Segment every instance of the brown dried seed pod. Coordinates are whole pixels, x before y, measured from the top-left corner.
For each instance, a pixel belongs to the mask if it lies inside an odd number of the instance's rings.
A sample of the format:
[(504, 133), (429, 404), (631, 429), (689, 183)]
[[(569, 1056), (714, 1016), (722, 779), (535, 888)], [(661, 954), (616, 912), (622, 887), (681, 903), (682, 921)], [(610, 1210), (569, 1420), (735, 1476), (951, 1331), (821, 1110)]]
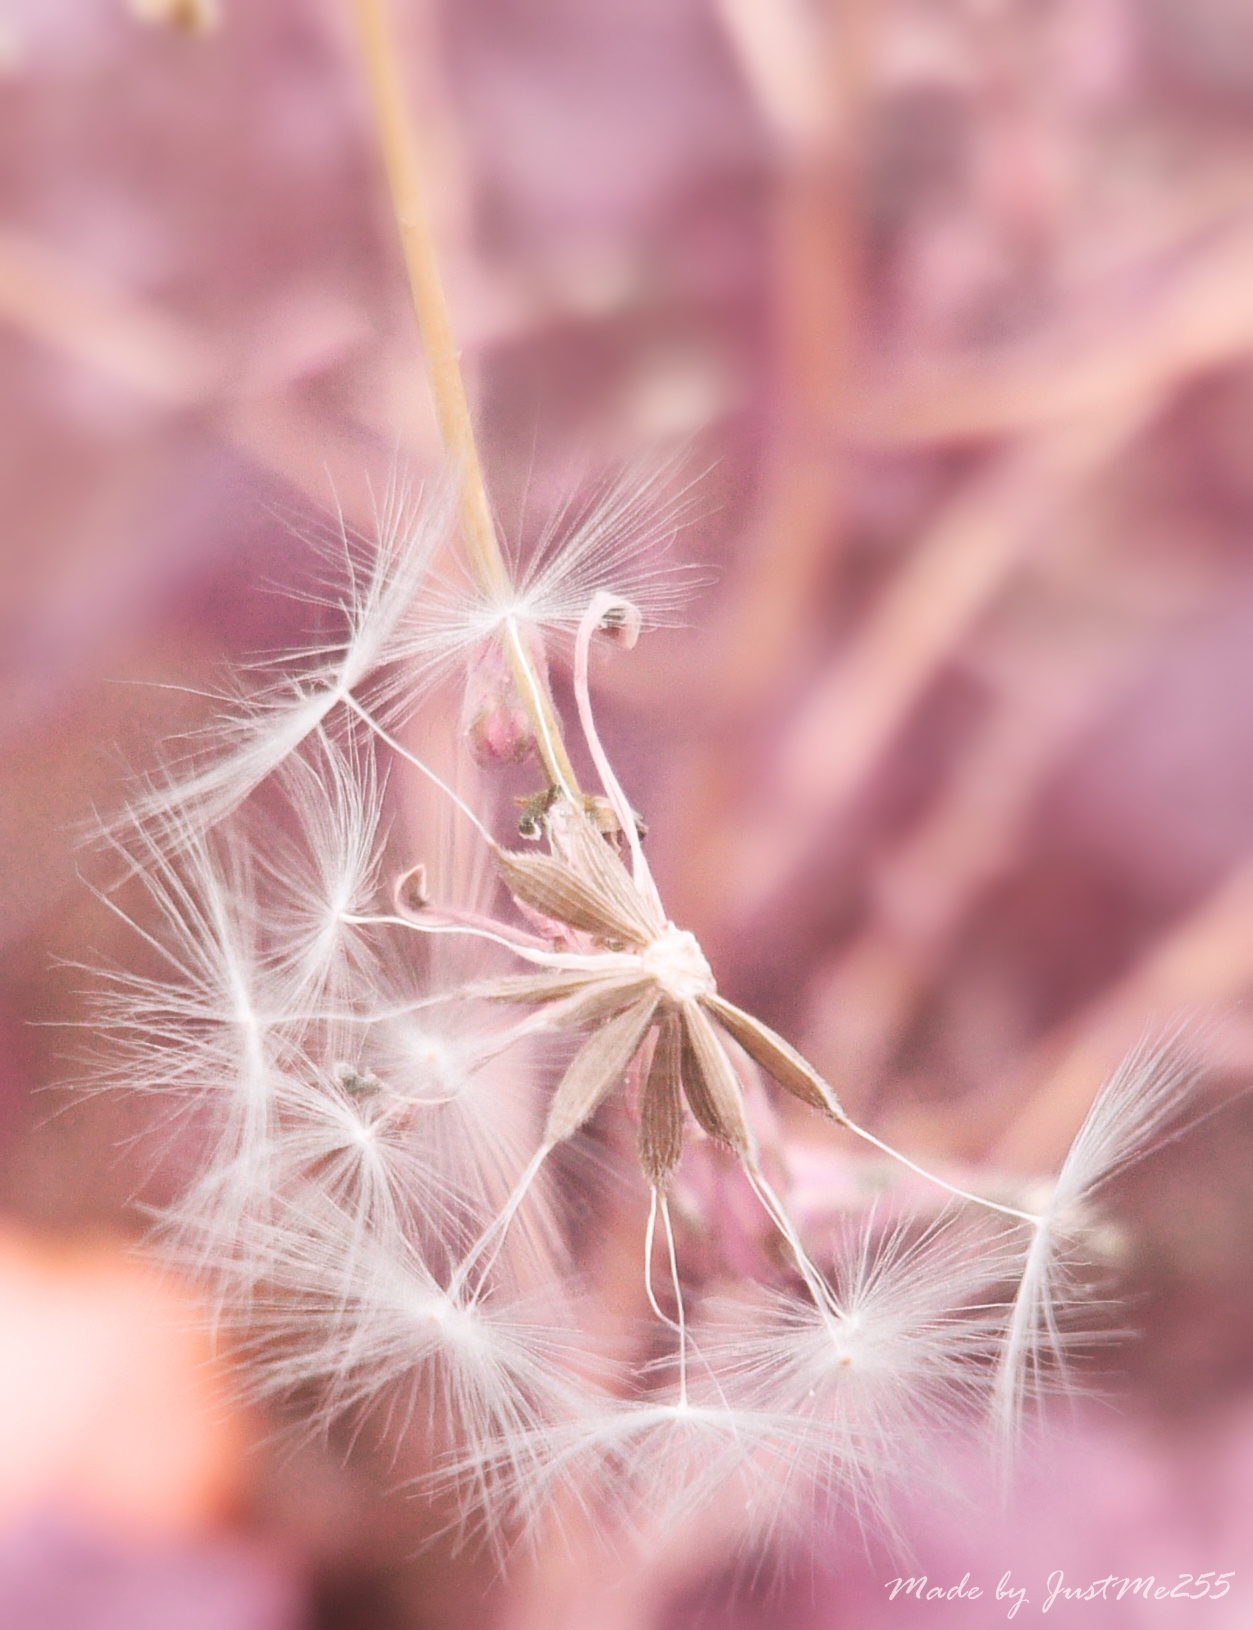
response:
[(647, 1178), (654, 1187), (661, 1187), (681, 1159), (683, 1144), (682, 1066), (682, 1027), (677, 1014), (670, 1012), (662, 1018), (641, 1102), (639, 1148), (641, 1164)]
[(569, 1137), (586, 1122), (621, 1078), (639, 1047), (655, 1015), (658, 998), (651, 994), (634, 1003), (593, 1033), (574, 1057), (554, 1096), (545, 1128), (545, 1143), (550, 1145)]
[(681, 1007), (683, 1036), (682, 1059), (682, 1081), (687, 1100), (697, 1121), (708, 1134), (729, 1147), (750, 1167), (756, 1167), (755, 1141), (747, 1119), (741, 1086), (710, 1021), (696, 1001), (685, 1001)]
[(770, 1028), (716, 994), (705, 997), (705, 1004), (722, 1026), (772, 1079), (799, 1100), (843, 1122), (847, 1118), (833, 1091), (813, 1067), (794, 1049)]
[(611, 902), (583, 880), (564, 862), (548, 855), (520, 855), (497, 847), (494, 856), (505, 884), (514, 898), (545, 916), (602, 939), (621, 940), (639, 943), (639, 932), (636, 924), (618, 913)]

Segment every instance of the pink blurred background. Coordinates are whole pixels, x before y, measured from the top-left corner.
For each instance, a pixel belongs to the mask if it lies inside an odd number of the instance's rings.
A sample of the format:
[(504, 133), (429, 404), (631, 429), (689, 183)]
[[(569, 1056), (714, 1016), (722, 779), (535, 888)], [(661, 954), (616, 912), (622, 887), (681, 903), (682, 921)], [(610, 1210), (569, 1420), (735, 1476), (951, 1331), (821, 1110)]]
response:
[[(1240, 0), (393, 0), (407, 83), (430, 154), (437, 231), (501, 523), (525, 541), (574, 485), (641, 458), (703, 473), (677, 554), (713, 568), (685, 629), (657, 632), (600, 676), (600, 711), (675, 919), (700, 935), (724, 989), (803, 1046), (865, 1121), (917, 1155), (1033, 1173), (1055, 1166), (1104, 1073), (1148, 1026), (1201, 1014), (1214, 1061), (1213, 1102), (1244, 1086), (1253, 1044), (1253, 10)], [(0, 448), (5, 490), (0, 662), (0, 937), (0, 1622), (38, 1630), (501, 1626), (513, 1630), (1003, 1623), (1007, 1604), (886, 1602), (891, 1556), (837, 1535), (768, 1590), (718, 1539), (622, 1573), (575, 1552), (542, 1553), (500, 1585), (471, 1557), (417, 1551), (422, 1521), (382, 1467), (322, 1447), (276, 1448), (226, 1392), (181, 1289), (132, 1256), (144, 1110), (63, 1090), (82, 980), (56, 960), (126, 958), (118, 932), (81, 881), (76, 834), (203, 704), (193, 695), (231, 660), (300, 638), (300, 612), (277, 591), (311, 571), (295, 526), (339, 503), (368, 529), (370, 481), (434, 471), (440, 454), (344, 0), (229, 0), (216, 8), (143, 0), (4, 0), (0, 7)], [(912, 1553), (936, 1581), (1025, 1582), (1035, 1616), (1048, 1578), (1238, 1570), (1224, 1601), (1054, 1605), (1068, 1623), (1233, 1627), (1253, 1617), (1253, 1242), (1253, 1111), (1239, 1100), (1121, 1184), (1124, 1313), (1141, 1335), (1099, 1359), (1105, 1405), (1062, 1423), (1004, 1512), (906, 1511)], [(821, 1185), (824, 1149), (797, 1123), (797, 1163)]]

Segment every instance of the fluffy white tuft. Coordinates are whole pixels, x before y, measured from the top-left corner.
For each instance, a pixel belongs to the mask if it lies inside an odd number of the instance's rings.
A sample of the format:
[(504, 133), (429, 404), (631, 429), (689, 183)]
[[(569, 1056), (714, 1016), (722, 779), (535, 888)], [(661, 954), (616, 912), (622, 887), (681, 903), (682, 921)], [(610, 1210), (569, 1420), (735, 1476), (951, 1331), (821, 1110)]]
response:
[(413, 677), (398, 670), (413, 652), (408, 620), (420, 615), (421, 599), (438, 556), (447, 546), (453, 518), (453, 492), (449, 483), (424, 498), (393, 482), (379, 511), (376, 541), (367, 545), (342, 526), (327, 560), (327, 579), (313, 606), (337, 627), (329, 642), (247, 670), (248, 680), (215, 697), (219, 713), (184, 742), (183, 751), (135, 797), (113, 830), (152, 825), (170, 841), (186, 830), (204, 830), (228, 816), (316, 733), (332, 730), (352, 733), (356, 727), (344, 711), (350, 699), (367, 700), (381, 721), (393, 721), (414, 704)]
[(899, 1221), (882, 1227), (873, 1213), (842, 1232), (822, 1303), (804, 1290), (763, 1292), (749, 1300), (715, 1307), (693, 1338), (730, 1404), (772, 1422), (769, 1463), (777, 1485), (771, 1507), (780, 1517), (789, 1506), (801, 1522), (816, 1506), (841, 1505), (865, 1528), (891, 1526), (891, 1488), (939, 1472), (939, 1454), (952, 1431), (970, 1432), (985, 1407), (994, 1359), (1003, 1337), (1007, 1286), (1021, 1269), (1022, 1255), (1016, 1235), (950, 1211), (922, 1227)]
[(1141, 1042), (1100, 1090), (1074, 1141), (1031, 1235), (999, 1362), (995, 1391), (995, 1416), (1004, 1441), (1009, 1442), (1021, 1431), (1026, 1401), (1065, 1381), (1066, 1336), (1062, 1326), (1064, 1306), (1083, 1295), (1079, 1277), (1092, 1263), (1092, 1198), (1105, 1183), (1156, 1148), (1177, 1129), (1201, 1073), (1196, 1057), (1178, 1034), (1162, 1042)]

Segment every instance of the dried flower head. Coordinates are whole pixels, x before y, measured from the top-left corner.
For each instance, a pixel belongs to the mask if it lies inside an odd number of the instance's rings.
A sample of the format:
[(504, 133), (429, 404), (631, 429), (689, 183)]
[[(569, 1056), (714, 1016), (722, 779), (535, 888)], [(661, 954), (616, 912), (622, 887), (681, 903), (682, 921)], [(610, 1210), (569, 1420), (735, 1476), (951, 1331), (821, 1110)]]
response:
[[(372, 1411), (396, 1433), (421, 1417), (431, 1463), (420, 1486), (453, 1492), (460, 1523), (501, 1547), (511, 1529), (575, 1506), (594, 1512), (611, 1487), (636, 1532), (700, 1511), (720, 1488), (737, 1487), (758, 1531), (833, 1499), (865, 1522), (889, 1522), (889, 1488), (927, 1461), (926, 1444), (984, 1412), (1006, 1437), (1061, 1364), (1066, 1307), (1085, 1288), (1074, 1266), (1093, 1253), (1090, 1193), (1157, 1135), (1189, 1091), (1191, 1075), (1172, 1052), (1135, 1057), (1102, 1094), (1042, 1209), (1010, 1205), (933, 1175), (850, 1120), (829, 1084), (786, 1039), (722, 996), (697, 938), (669, 919), (643, 850), (643, 830), (595, 731), (588, 682), (593, 640), (631, 648), (645, 619), (621, 593), (595, 589), (572, 632), (574, 701), (602, 791), (588, 795), (540, 731), (555, 729), (555, 709), (526, 711), (552, 780), (522, 803), (520, 827), (539, 847), (512, 848), (392, 730), (425, 691), (436, 638), (416, 639), (446, 522), (440, 514), (409, 528), (420, 570), (391, 530), (355, 593), (349, 645), (288, 689), (287, 705), (253, 704), (218, 731), (224, 750), (144, 794), (128, 844), (126, 887), (145, 886), (153, 921), (141, 928), (159, 972), (111, 974), (100, 1022), (119, 1043), (105, 1076), (179, 1109), (173, 1132), (200, 1150), (200, 1170), (160, 1216), (159, 1237), (214, 1287), (217, 1308), (257, 1391), (299, 1396), (302, 1417), (320, 1423)], [(641, 1291), (658, 1335), (604, 1352), (576, 1338), (570, 1240), (561, 1227), (553, 1152), (572, 1143), (628, 1080), (646, 1196)], [(757, 1072), (826, 1120), (931, 1181), (944, 1203), (919, 1221), (870, 1214), (859, 1229), (807, 1239), (771, 1176), (787, 1159), (763, 1158), (750, 1102)], [(706, 1299), (685, 1266), (693, 1221), (673, 1211), (675, 1175), (696, 1128), (730, 1155), (779, 1250), (759, 1245), (739, 1293)], [(382, 754), (403, 760), (444, 791), (491, 865), (461, 903), (437, 851), (390, 883)], [(447, 640), (515, 699), (547, 688), (541, 631), (506, 619), (496, 644)], [(503, 885), (515, 915), (493, 915), (491, 891)]]
[[(499, 546), (439, 279), (383, 6), (356, 0), (361, 36), (451, 475), (422, 496), (395, 480), (382, 496), (375, 540), (334, 535), (312, 647), (231, 681), (210, 724), (111, 828), (125, 875), (103, 899), (136, 928), (148, 971), (106, 973), (98, 1027), (113, 1049), (99, 1079), (160, 1101), (184, 1180), (158, 1215), (158, 1237), (209, 1284), (219, 1320), (255, 1393), (294, 1398), (306, 1424), (366, 1418), (421, 1450), (417, 1487), (452, 1498), (455, 1522), (506, 1551), (514, 1531), (576, 1512), (642, 1534), (727, 1501), (756, 1535), (772, 1533), (786, 1511), (833, 1503), (863, 1522), (889, 1521), (891, 1487), (928, 1463), (927, 1442), (986, 1423), (1012, 1439), (1027, 1403), (1061, 1370), (1067, 1305), (1084, 1293), (1078, 1266), (1094, 1254), (1092, 1193), (1161, 1134), (1191, 1086), (1174, 1052), (1135, 1056), (1102, 1093), (1044, 1203), (1015, 1205), (932, 1172), (852, 1120), (824, 1078), (785, 1038), (722, 996), (702, 945), (669, 917), (644, 852), (645, 829), (598, 738), (588, 682), (593, 642), (631, 651), (647, 625), (672, 618), (684, 579), (656, 558), (678, 515), (651, 481), (609, 485), (582, 514), (561, 516), (525, 561)], [(798, 1223), (790, 1208), (787, 1140), (762, 1148), (761, 1077), (820, 1116), (833, 1141), (861, 1140), (929, 1183), (942, 1199), (918, 1217), (883, 1208), (842, 1229)], [(624, 1129), (614, 1094), (628, 1082), (641, 1171), (619, 1191), (642, 1245), (638, 1283), (596, 1303), (597, 1260), (583, 1219)], [(438, 772), (411, 744), (407, 724), (456, 672), (465, 684), (458, 739), (477, 770), (537, 763), (517, 824), (524, 848), (502, 840), (499, 804), (481, 776)], [(441, 792), (477, 859), (433, 828), (418, 865), (399, 870), (384, 814), (393, 764)], [(689, 1204), (678, 1175), (700, 1133), (730, 1178), (705, 1207)], [(578, 723), (598, 788), (580, 785), (549, 676), (568, 662)], [(569, 1196), (597, 1112), (609, 1126), (578, 1206)], [(720, 1253), (739, 1203), (764, 1222)], [(152, 4), (153, 15), (197, 23), (208, 7)]]

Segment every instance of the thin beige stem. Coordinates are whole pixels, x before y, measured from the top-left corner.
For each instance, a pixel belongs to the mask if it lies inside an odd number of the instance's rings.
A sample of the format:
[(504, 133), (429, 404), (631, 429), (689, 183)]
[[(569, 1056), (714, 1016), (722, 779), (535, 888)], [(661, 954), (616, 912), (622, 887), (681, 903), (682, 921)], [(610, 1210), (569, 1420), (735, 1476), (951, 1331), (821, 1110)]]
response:
[(560, 722), (547, 689), (535, 664), (529, 659), (515, 619), (508, 618), (504, 630), (506, 653), (523, 703), (535, 727), (537, 746), (552, 783), (574, 802), (581, 797), (575, 774), (564, 745)]
[[(513, 595), (511, 577), (497, 539), (430, 224), (417, 137), (407, 112), (385, 0), (354, 0), (361, 49), (369, 84), (376, 125), (426, 359), (432, 395), (445, 448), (461, 482), (461, 526), (471, 568), (484, 594), (495, 603), (507, 606)], [(539, 750), (551, 782), (576, 795), (577, 783), (563, 743), (560, 724), (543, 681), (520, 638), (506, 640), (507, 654), (521, 698), (534, 724)]]
[(384, 0), (355, 0), (359, 34), (380, 144), (425, 353), (436, 412), (446, 450), (456, 464), (462, 479), (462, 525), (472, 565), (484, 589), (503, 599), (509, 597), (509, 575), (498, 544), (482, 474), (472, 422), (432, 236), (415, 131), (407, 112)]

